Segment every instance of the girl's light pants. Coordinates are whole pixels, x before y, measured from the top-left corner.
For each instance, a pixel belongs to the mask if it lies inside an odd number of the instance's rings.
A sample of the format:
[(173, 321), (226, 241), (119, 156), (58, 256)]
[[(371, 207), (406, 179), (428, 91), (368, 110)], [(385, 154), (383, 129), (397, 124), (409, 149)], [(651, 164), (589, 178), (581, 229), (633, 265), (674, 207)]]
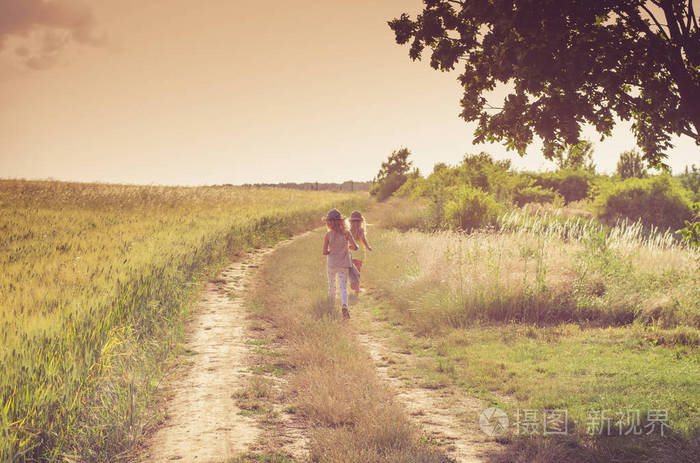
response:
[(336, 274), (337, 275), (340, 291), (342, 304), (347, 307), (348, 301), (347, 283), (348, 275), (348, 268), (340, 267), (328, 267), (327, 269), (329, 288), (328, 296), (330, 301), (335, 301)]

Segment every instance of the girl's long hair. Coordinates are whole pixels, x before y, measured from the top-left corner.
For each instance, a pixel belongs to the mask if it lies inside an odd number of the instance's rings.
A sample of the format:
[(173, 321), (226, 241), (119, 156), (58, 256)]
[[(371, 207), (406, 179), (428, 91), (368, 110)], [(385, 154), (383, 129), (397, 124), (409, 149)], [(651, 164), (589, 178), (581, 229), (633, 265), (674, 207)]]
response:
[(355, 220), (351, 221), (350, 232), (353, 237), (359, 246), (363, 232), (365, 232), (364, 227), (364, 220)]
[(332, 230), (337, 232), (339, 233), (343, 233), (348, 230), (346, 221), (343, 219), (336, 219), (334, 220), (326, 220), (327, 224), (328, 230)]

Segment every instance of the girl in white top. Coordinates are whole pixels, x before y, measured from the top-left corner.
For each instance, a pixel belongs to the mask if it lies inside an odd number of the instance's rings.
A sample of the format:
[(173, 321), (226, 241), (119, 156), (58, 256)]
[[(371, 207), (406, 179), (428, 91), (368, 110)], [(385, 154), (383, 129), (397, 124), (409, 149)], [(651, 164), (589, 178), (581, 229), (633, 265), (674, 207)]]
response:
[(340, 288), (343, 318), (349, 319), (347, 286), (348, 270), (351, 264), (349, 248), (357, 251), (358, 247), (352, 236), (348, 230), (345, 220), (337, 209), (332, 209), (327, 215), (326, 220), (328, 231), (325, 236), (323, 246), (323, 255), (327, 255), (327, 270), (329, 286), (329, 300), (335, 303), (335, 289), (336, 275), (338, 280)]
[[(361, 271), (364, 258), (365, 258), (366, 250), (372, 251), (372, 248), (367, 241), (365, 229), (365, 219), (359, 211), (353, 211), (350, 217), (350, 231), (351, 235), (355, 241), (361, 248), (361, 252), (355, 253), (352, 256), (352, 262), (359, 271)], [(358, 282), (351, 282), (351, 287), (358, 295), (360, 290), (359, 280)]]

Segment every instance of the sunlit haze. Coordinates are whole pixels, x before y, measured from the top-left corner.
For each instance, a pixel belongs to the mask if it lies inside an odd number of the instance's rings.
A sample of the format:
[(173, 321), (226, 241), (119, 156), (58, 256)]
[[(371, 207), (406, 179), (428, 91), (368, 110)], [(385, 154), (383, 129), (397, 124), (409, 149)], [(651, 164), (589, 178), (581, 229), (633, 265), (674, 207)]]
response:
[[(397, 45), (386, 22), (404, 12), (414, 14), (421, 9), (421, 0), (313, 0), (257, 2), (233, 0), (108, 0), (86, 1), (0, 0), (0, 178), (52, 178), (62, 180), (195, 185), (231, 183), (368, 180), (394, 148), (409, 147), (415, 165), (428, 174), (436, 162), (457, 163), (465, 154), (486, 151), (498, 159), (511, 158), (516, 168), (535, 170), (550, 168), (535, 144), (523, 158), (499, 145), (471, 145), (473, 126), (458, 117), (461, 92), (454, 73), (438, 73), (425, 62), (411, 62), (407, 47)], [(635, 147), (628, 125), (619, 125), (611, 138), (602, 143), (592, 130), (585, 135), (595, 143), (595, 162), (601, 171), (613, 172), (620, 152)], [(676, 173), (691, 163), (700, 164), (700, 149), (688, 138), (675, 139), (668, 162)]]

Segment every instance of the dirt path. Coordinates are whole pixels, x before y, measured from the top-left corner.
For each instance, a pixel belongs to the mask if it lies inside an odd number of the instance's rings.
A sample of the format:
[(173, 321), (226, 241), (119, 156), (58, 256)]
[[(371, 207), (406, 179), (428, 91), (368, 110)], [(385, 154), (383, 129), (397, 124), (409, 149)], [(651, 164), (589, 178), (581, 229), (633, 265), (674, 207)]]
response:
[[(179, 461), (196, 462), (225, 462), (249, 451), (274, 450), (281, 451), (295, 461), (304, 461), (308, 455), (305, 424), (282, 411), (290, 405), (283, 393), (285, 380), (271, 375), (260, 375), (273, 389), (266, 399), (275, 419), (270, 423), (264, 416), (248, 414), (240, 406), (240, 396), (251, 384), (249, 365), (252, 350), (248, 312), (241, 296), (258, 266), (273, 249), (251, 253), (241, 262), (232, 263), (215, 279), (207, 283), (201, 297), (198, 309), (189, 324), (185, 351), (189, 361), (179, 366), (169, 384), (166, 421), (145, 443), (145, 450), (138, 460), (155, 463)], [(484, 456), (498, 450), (498, 444), (489, 441), (478, 429), (477, 415), (485, 408), (481, 401), (452, 388), (428, 389), (415, 386), (413, 379), (394, 374), (401, 371), (408, 372), (415, 357), (391, 349), (391, 334), (385, 323), (373, 319), (363, 308), (354, 312), (354, 325), (359, 329), (358, 338), (373, 360), (380, 376), (396, 390), (397, 396), (426, 437), (439, 442), (451, 457), (460, 463), (485, 462)], [(278, 246), (295, 242), (289, 239)], [(266, 330), (264, 326), (254, 326), (258, 330)]]
[(198, 309), (188, 327), (187, 341), (185, 347), (190, 360), (175, 371), (168, 390), (167, 415), (166, 422), (146, 441), (146, 450), (142, 456), (142, 461), (155, 462), (189, 461), (200, 462), (221, 462), (245, 452), (258, 436), (260, 431), (255, 419), (241, 414), (233, 395), (246, 384), (248, 373), (246, 360), (250, 346), (246, 344), (247, 312), (240, 296), (251, 275), (251, 269), (256, 267), (271, 250), (250, 253), (243, 261), (234, 263), (225, 268), (217, 278), (208, 282), (202, 294)]
[(487, 456), (498, 452), (501, 446), (495, 442), (491, 441), (480, 430), (478, 423), (478, 416), (486, 407), (482, 401), (466, 394), (459, 389), (448, 387), (437, 389), (430, 389), (417, 386), (405, 374), (411, 370), (411, 364), (416, 360), (413, 355), (393, 349), (389, 346), (391, 333), (384, 325), (363, 310), (358, 319), (360, 328), (366, 328), (366, 332), (358, 333), (358, 338), (370, 355), (381, 378), (390, 384), (414, 421), (426, 436), (438, 442), (457, 463), (474, 463), (487, 461)]

